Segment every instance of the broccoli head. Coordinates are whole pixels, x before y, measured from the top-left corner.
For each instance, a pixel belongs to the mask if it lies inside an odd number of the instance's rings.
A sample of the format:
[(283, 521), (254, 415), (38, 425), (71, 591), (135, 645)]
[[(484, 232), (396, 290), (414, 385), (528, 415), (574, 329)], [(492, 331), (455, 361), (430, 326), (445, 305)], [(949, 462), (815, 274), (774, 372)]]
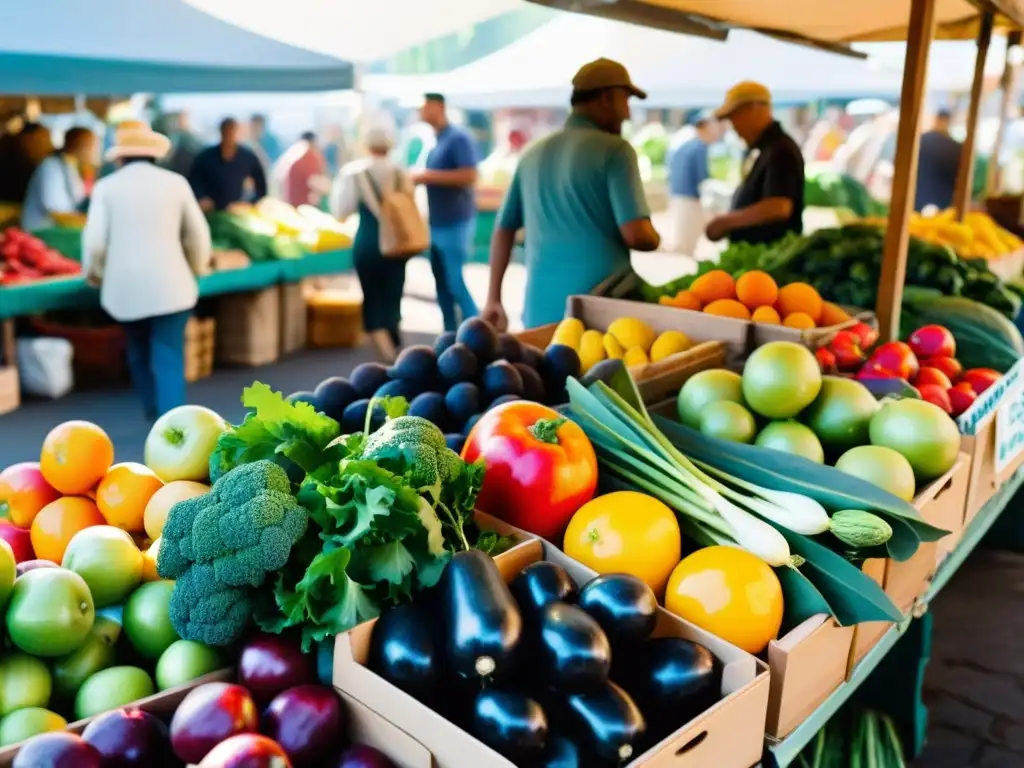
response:
[(285, 470), (273, 462), (263, 460), (238, 466), (216, 481), (209, 493), (176, 504), (169, 514), (164, 528), (157, 568), (161, 577), (177, 579), (172, 602), (172, 618), (175, 628), (183, 638), (214, 644), (207, 636), (226, 636), (222, 623), (244, 625), (252, 613), (254, 590), (263, 584), (269, 574), (285, 567), (294, 545), (307, 533), (308, 514), (289, 491), (291, 487)]
[(453, 481), (462, 470), (463, 464), (459, 456), (448, 448), (443, 434), (438, 427), (426, 419), (415, 416), (402, 416), (387, 422), (379, 429), (368, 437), (362, 452), (362, 458), (373, 461), (398, 474), (410, 473), (413, 484), (418, 488)]

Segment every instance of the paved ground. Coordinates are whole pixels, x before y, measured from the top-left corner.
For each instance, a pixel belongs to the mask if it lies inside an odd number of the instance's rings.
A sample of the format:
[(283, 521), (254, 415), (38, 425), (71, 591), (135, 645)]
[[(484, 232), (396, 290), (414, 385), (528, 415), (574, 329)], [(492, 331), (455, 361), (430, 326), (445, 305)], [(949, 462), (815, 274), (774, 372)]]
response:
[[(1024, 557), (978, 551), (932, 605), (936, 632), (926, 686), (927, 702), (932, 709), (928, 748), (913, 768), (1024, 768), (1024, 571)], [(16, 412), (0, 417), (0, 466), (37, 457), (38, 447), (50, 427), (69, 418), (89, 418), (104, 427), (115, 441), (118, 460), (140, 460), (148, 427), (131, 393), (127, 390), (74, 394), (55, 402), (30, 402)], [(236, 424), (243, 412), (239, 399), (243, 387), (257, 379), (286, 392), (310, 388), (329, 375), (343, 375), (371, 355), (367, 349), (348, 351), (308, 351), (257, 369), (224, 370), (190, 388), (189, 400), (209, 406)], [(434, 300), (428, 264), (416, 259), (410, 265), (407, 298), (403, 305), (404, 328), (411, 342), (437, 333), (442, 321)], [(655, 254), (637, 262), (638, 271), (653, 282), (663, 282), (693, 267), (689, 259)], [(522, 303), (523, 269), (513, 266), (507, 281), (505, 301), (511, 316), (517, 316)], [(471, 290), (480, 302), (485, 295), (486, 267), (473, 266), (466, 269)]]

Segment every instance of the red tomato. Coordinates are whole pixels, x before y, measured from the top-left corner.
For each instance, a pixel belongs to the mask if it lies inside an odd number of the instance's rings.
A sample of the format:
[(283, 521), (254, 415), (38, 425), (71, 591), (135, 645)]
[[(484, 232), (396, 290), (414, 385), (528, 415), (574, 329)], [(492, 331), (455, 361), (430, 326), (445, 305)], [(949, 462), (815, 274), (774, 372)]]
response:
[(865, 357), (860, 336), (850, 330), (844, 330), (836, 333), (830, 345), (830, 349), (834, 353), (837, 367), (843, 371), (855, 371), (863, 364)]
[(857, 380), (876, 379), (892, 379), (901, 378), (891, 371), (884, 368), (875, 362), (869, 361), (858, 371), (855, 377)]
[(955, 383), (959, 381), (962, 373), (962, 366), (959, 361), (952, 357), (930, 357), (921, 361), (921, 367), (935, 368), (943, 372), (951, 382)]
[(917, 375), (919, 368), (919, 363), (917, 358), (910, 346), (902, 342), (897, 341), (886, 343), (877, 348), (869, 360), (878, 364), (881, 368), (889, 371), (898, 377), (910, 381)]
[(959, 416), (971, 407), (977, 398), (977, 394), (973, 390), (968, 382), (962, 382), (953, 386), (949, 391), (949, 397), (952, 409), (952, 414), (955, 418)]
[(962, 381), (968, 383), (973, 391), (977, 394), (981, 394), (999, 379), (1002, 374), (992, 369), (981, 368), (967, 370), (962, 377)]
[(476, 507), (481, 510), (545, 539), (558, 542), (574, 513), (594, 496), (598, 475), (596, 456), (592, 445), (581, 428), (551, 409), (533, 402), (517, 401), (504, 404), (486, 413), (469, 434), (461, 456), (468, 462), (485, 461), (486, 471)]
[(815, 351), (815, 355), (822, 373), (828, 374), (836, 371), (836, 355), (826, 347), (820, 347)]
[(858, 322), (845, 330), (856, 335), (859, 340), (859, 348), (865, 352), (871, 349), (878, 340), (879, 335), (876, 329), (862, 322)]
[(945, 391), (952, 387), (952, 383), (945, 373), (937, 368), (925, 366), (921, 368), (916, 378), (912, 383), (919, 388), (925, 385), (935, 385), (939, 386)]
[(924, 384), (917, 386), (922, 399), (939, 407), (948, 414), (952, 414), (953, 411), (950, 396), (947, 389), (938, 384)]
[(953, 334), (947, 329), (941, 325), (933, 324), (923, 326), (912, 333), (908, 339), (910, 347), (919, 358), (942, 357), (955, 357), (956, 344)]

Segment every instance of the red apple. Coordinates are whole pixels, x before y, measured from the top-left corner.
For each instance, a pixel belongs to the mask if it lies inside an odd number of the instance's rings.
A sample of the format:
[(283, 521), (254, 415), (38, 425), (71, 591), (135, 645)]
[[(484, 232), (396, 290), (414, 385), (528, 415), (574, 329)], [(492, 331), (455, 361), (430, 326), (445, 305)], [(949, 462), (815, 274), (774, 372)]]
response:
[(948, 389), (936, 384), (925, 384), (916, 386), (922, 399), (939, 407), (948, 414), (952, 414), (953, 410)]
[(230, 737), (211, 750), (199, 764), (199, 768), (293, 768), (283, 748), (269, 738), (255, 734), (241, 734)]
[(924, 360), (920, 363), (922, 367), (936, 368), (944, 373), (954, 384), (958, 382), (962, 373), (962, 366), (959, 361), (952, 357), (932, 357)]
[(12, 768), (101, 768), (104, 764), (103, 758), (94, 747), (75, 734), (64, 732), (49, 732), (32, 737), (19, 749), (13, 759)]
[(340, 698), (333, 688), (321, 685), (301, 685), (287, 690), (275, 697), (262, 715), (261, 732), (281, 745), (297, 768), (315, 768), (325, 755), (329, 755), (336, 749), (338, 734), (345, 732), (345, 719)]
[(24, 462), (10, 466), (0, 473), (0, 517), (6, 518), (13, 524), (27, 529), (39, 511), (46, 505), (60, 497), (60, 493), (50, 486), (43, 477), (38, 462)]
[(30, 533), (28, 529), (18, 527), (6, 521), (0, 521), (0, 538), (6, 541), (11, 547), (17, 563), (35, 559), (35, 553), (31, 542)]
[(249, 690), (258, 706), (263, 707), (281, 692), (293, 687), (317, 682), (314, 656), (302, 652), (297, 635), (285, 635), (258, 634), (244, 646), (238, 661), (239, 683)]
[(356, 745), (347, 750), (340, 758), (335, 768), (395, 768), (394, 763), (385, 755), (377, 749), (366, 745)]
[(83, 739), (97, 749), (111, 768), (147, 768), (160, 764), (167, 752), (167, 728), (158, 717), (136, 708), (109, 711), (92, 720), (81, 735)]
[(935, 324), (922, 326), (912, 333), (908, 339), (910, 347), (919, 358), (944, 357), (955, 357), (956, 343), (953, 334), (943, 326)]
[(183, 700), (174, 714), (170, 725), (172, 750), (184, 763), (199, 764), (218, 743), (238, 734), (258, 732), (258, 712), (249, 692), (239, 685), (223, 683), (208, 683), (195, 688)]
[(977, 398), (977, 393), (974, 392), (969, 383), (965, 382), (961, 382), (953, 386), (948, 392), (952, 410), (952, 414), (955, 418), (959, 416), (971, 407)]
[(968, 383), (973, 391), (979, 395), (989, 388), (993, 384), (1003, 375), (992, 369), (983, 368), (966, 370), (962, 377), (962, 381)]
[(941, 387), (944, 391), (952, 387), (952, 383), (946, 375), (942, 371), (937, 368), (927, 367), (922, 367), (919, 371), (918, 375), (913, 383), (917, 387), (928, 385), (936, 385)]
[(16, 571), (18, 577), (29, 571), (42, 568), (59, 568), (60, 566), (52, 561), (40, 559), (27, 560), (17, 563)]
[(911, 381), (919, 371), (919, 363), (917, 357), (909, 346), (902, 342), (896, 341), (886, 343), (877, 348), (871, 356), (869, 362), (877, 363), (880, 367), (893, 373), (898, 377)]
[(856, 380), (877, 379), (891, 379), (900, 378), (898, 375), (891, 371), (882, 367), (877, 363), (870, 361), (859, 370), (855, 376)]

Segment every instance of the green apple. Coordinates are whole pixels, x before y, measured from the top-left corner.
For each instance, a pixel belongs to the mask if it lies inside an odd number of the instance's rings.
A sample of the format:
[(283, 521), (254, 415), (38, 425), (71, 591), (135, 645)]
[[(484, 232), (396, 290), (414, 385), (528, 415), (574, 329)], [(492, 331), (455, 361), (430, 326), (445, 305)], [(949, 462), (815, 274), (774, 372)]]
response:
[(51, 675), (44, 662), (34, 657), (21, 653), (15, 653), (0, 659), (0, 717), (19, 709), (29, 707), (44, 707), (48, 705), (52, 689)]
[(75, 699), (75, 715), (77, 719), (84, 719), (111, 710), (116, 709), (152, 695), (155, 691), (153, 681), (145, 671), (137, 667), (125, 666), (118, 666), (103, 670), (89, 677), (79, 689)]
[(166, 649), (157, 662), (155, 676), (158, 689), (162, 691), (182, 685), (219, 669), (223, 666), (220, 655), (215, 649), (197, 642), (188, 640), (178, 640)]

